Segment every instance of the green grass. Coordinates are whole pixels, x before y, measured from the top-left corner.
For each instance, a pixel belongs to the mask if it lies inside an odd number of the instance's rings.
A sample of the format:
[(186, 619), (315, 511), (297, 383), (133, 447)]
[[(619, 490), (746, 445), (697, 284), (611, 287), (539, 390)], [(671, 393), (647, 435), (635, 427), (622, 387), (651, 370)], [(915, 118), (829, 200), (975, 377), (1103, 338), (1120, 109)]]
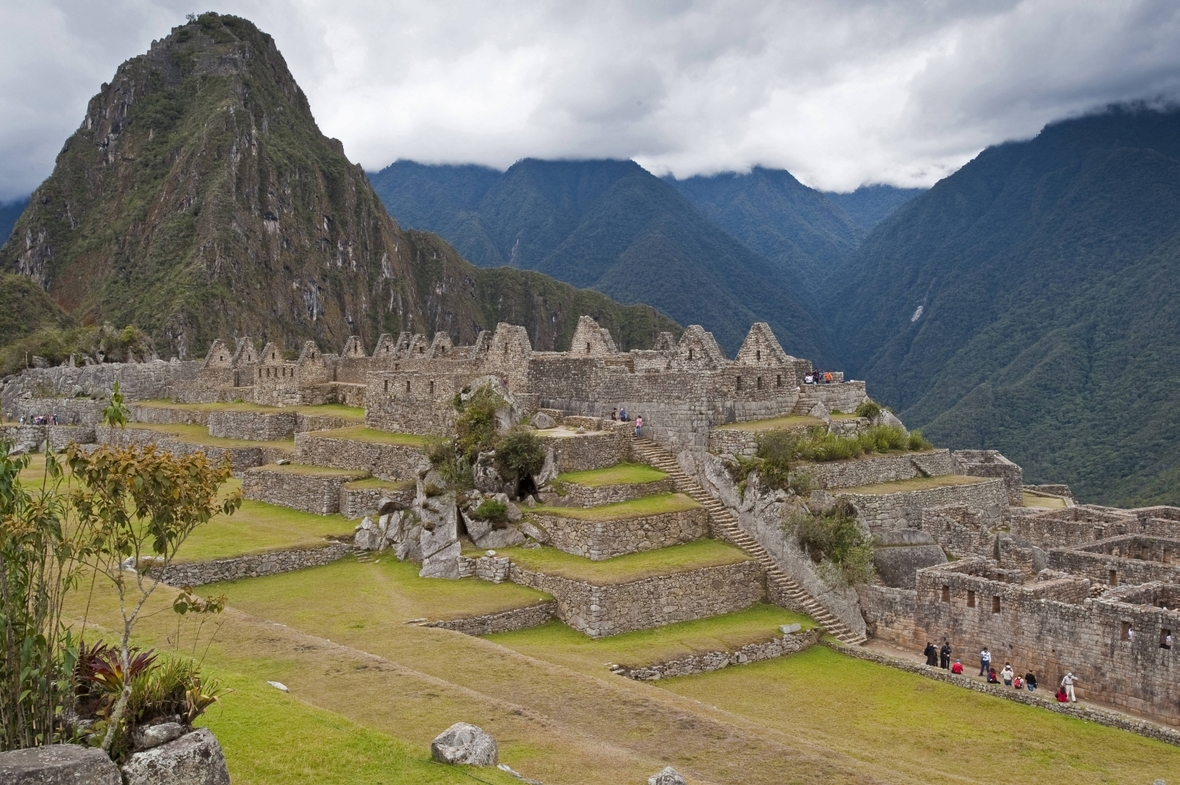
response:
[(740, 422), (723, 425), (718, 427), (719, 430), (734, 430), (748, 432), (760, 432), (787, 429), (804, 429), (824, 425), (823, 420), (808, 416), (788, 415), (769, 419)]
[(267, 685), (266, 662), (235, 662), (247, 673), (211, 667), (208, 673), (233, 691), (196, 723), (214, 731), (226, 755), (230, 776), (235, 785), (258, 785), (306, 783), (320, 785), (383, 785), (387, 783), (421, 783), (425, 785), (468, 785), (481, 781), (493, 783), (520, 783), (515, 779), (495, 769), (449, 766), (432, 762), (428, 747), (413, 744), (366, 727), (339, 714), (316, 707)]
[(584, 580), (598, 585), (624, 583), (670, 573), (748, 561), (749, 557), (737, 548), (716, 540), (704, 539), (686, 544), (621, 556), (598, 562), (571, 555), (550, 547), (532, 549), (520, 548), (497, 549), (499, 555), (508, 556), (516, 563), (527, 569), (577, 580)]
[[(231, 516), (219, 515), (207, 523), (197, 527), (177, 553), (177, 561), (202, 561), (290, 548), (311, 547), (323, 544), (327, 538), (351, 535), (356, 524), (340, 515), (322, 516), (251, 500), (243, 500), (241, 508)], [(232, 479), (223, 486), (223, 495), (240, 489), (240, 480)]]
[(359, 482), (367, 472), (351, 469), (341, 469), (312, 465), (291, 463), (282, 465), (276, 464), (267, 464), (258, 468), (269, 472), (313, 476), (350, 477), (356, 477)]
[(522, 653), (595, 674), (601, 674), (604, 663), (611, 662), (634, 667), (662, 662), (691, 655), (719, 651), (733, 651), (746, 644), (765, 642), (778, 635), (780, 625), (800, 623), (805, 630), (816, 626), (810, 618), (770, 604), (757, 604), (745, 610), (698, 620), (681, 622), (654, 629), (630, 632), (598, 639), (594, 639), (556, 620), (541, 626), (512, 632), (489, 635), (487, 639)]
[(977, 484), (985, 481), (990, 478), (955, 475), (941, 475), (930, 477), (919, 477), (891, 482), (844, 488), (838, 489), (842, 493), (847, 493), (880, 495), (911, 491), (924, 490), (948, 486)]
[(651, 483), (664, 479), (669, 475), (648, 465), (628, 463), (624, 462), (607, 468), (577, 472), (563, 473), (556, 478), (558, 482), (575, 484), (590, 487), (599, 487), (615, 485)]
[(233, 603), (245, 603), (252, 607), (293, 610), (296, 619), (305, 619), (304, 614), (348, 614), (359, 629), (383, 630), (390, 635), (410, 619), (447, 619), (462, 618), (528, 606), (549, 598), (543, 593), (511, 583), (495, 584), (474, 579), (452, 580), (419, 578), (419, 565), (409, 562), (399, 562), (391, 553), (377, 554), (372, 562), (364, 563), (349, 558), (321, 567), (285, 574), (218, 584), (217, 591), (227, 594)]
[(329, 416), (364, 422), (365, 410), (361, 407), (354, 407), (337, 404), (309, 405), (298, 405), (286, 407), (276, 407), (240, 401), (229, 403), (176, 403), (165, 400), (138, 401), (133, 405), (154, 408), (209, 412), (219, 411), (234, 412), (254, 412), (266, 414), (293, 412), (309, 415)]
[(873, 763), (885, 781), (956, 782), (1008, 784), (1053, 782), (1084, 783), (1120, 783), (1147, 782), (1180, 771), (1180, 748), (1120, 731), (934, 681), (880, 665), (846, 657), (822, 646), (795, 655), (702, 675), (660, 681), (661, 687), (793, 736)]
[(351, 490), (363, 490), (367, 489), (378, 490), (406, 490), (414, 488), (415, 484), (414, 480), (390, 481), (372, 477), (353, 481), (346, 484), (345, 487)]
[(264, 447), (283, 450), (295, 448), (293, 439), (269, 441), (256, 441), (233, 439), (211, 436), (205, 425), (195, 424), (162, 424), (138, 423), (127, 427), (127, 430), (147, 430), (173, 436), (179, 441), (209, 447), (234, 448)]
[(687, 495), (678, 493), (665, 493), (617, 503), (588, 508), (562, 507), (542, 505), (532, 508), (532, 512), (593, 521), (609, 521), (677, 512), (700, 508), (700, 504)]
[(1067, 506), (1065, 500), (1059, 497), (1042, 495), (1027, 491), (1023, 491), (1023, 507), (1031, 507), (1057, 509), (1065, 508)]
[(343, 439), (362, 442), (413, 446), (424, 447), (428, 441), (427, 437), (411, 434), (389, 432), (367, 428), (363, 426), (353, 426), (345, 428), (323, 431), (311, 432), (312, 436)]

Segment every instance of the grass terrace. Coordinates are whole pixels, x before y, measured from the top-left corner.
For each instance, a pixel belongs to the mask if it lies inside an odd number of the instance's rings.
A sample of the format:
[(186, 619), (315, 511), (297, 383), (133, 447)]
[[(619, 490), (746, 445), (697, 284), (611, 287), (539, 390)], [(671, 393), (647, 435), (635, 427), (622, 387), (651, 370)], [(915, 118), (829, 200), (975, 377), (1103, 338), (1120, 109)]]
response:
[(789, 429), (807, 429), (812, 427), (825, 425), (823, 421), (815, 417), (796, 415), (788, 415), (774, 418), (733, 423), (718, 426), (718, 430), (732, 430), (757, 433), (769, 431)]
[(428, 437), (418, 435), (390, 432), (367, 428), (362, 425), (331, 430), (310, 432), (312, 436), (371, 443), (401, 445), (424, 447), (428, 444)]
[(524, 654), (600, 676), (605, 662), (614, 662), (630, 667), (644, 666), (692, 655), (718, 651), (733, 651), (747, 644), (764, 642), (779, 635), (779, 625), (798, 623), (806, 630), (816, 626), (810, 618), (773, 605), (760, 603), (738, 612), (702, 619), (677, 623), (654, 629), (635, 631), (597, 639), (592, 638), (556, 620), (541, 626), (512, 632), (489, 635), (485, 638)]
[(1043, 495), (1027, 491), (1023, 491), (1023, 507), (1054, 509), (1063, 509), (1067, 507), (1066, 501), (1060, 497)]
[(959, 475), (942, 475), (929, 477), (918, 477), (904, 480), (838, 489), (839, 493), (846, 493), (872, 495), (882, 495), (912, 491), (927, 490), (942, 487), (952, 486), (971, 485), (985, 482), (991, 478)]
[(338, 404), (304, 405), (281, 407), (263, 405), (240, 401), (225, 403), (176, 403), (164, 400), (135, 401), (133, 405), (155, 408), (208, 412), (216, 411), (237, 412), (252, 412), (266, 414), (288, 413), (293, 412), (308, 415), (330, 416), (363, 422), (365, 417), (365, 410), (360, 407), (355, 407)]
[(665, 479), (668, 475), (648, 465), (628, 463), (624, 462), (607, 468), (559, 474), (557, 482), (574, 484), (590, 487), (600, 487), (617, 485), (650, 483)]
[(591, 521), (610, 521), (671, 513), (700, 508), (700, 504), (687, 495), (679, 493), (664, 493), (640, 498), (628, 501), (586, 508), (539, 505), (529, 510), (532, 512)]
[(181, 441), (206, 447), (237, 448), (262, 447), (283, 450), (294, 450), (293, 438), (271, 441), (257, 441), (233, 439), (211, 436), (205, 425), (195, 424), (162, 424), (136, 423), (128, 426), (126, 430), (148, 430), (172, 436)]
[(267, 464), (256, 468), (269, 472), (296, 475), (311, 476), (355, 477), (359, 480), (364, 479), (365, 471), (352, 469), (342, 469), (313, 465), (290, 463), (288, 464)]
[(621, 556), (602, 561), (594, 561), (566, 553), (551, 547), (529, 549), (516, 547), (497, 549), (497, 555), (508, 556), (515, 563), (528, 570), (587, 582), (598, 585), (627, 583), (656, 576), (708, 567), (749, 561), (749, 557), (739, 549), (717, 540), (703, 539), (686, 544)]
[[(323, 544), (327, 539), (351, 536), (356, 524), (340, 515), (322, 516), (247, 499), (243, 500), (241, 508), (232, 516), (218, 515), (209, 522), (197, 527), (178, 552), (177, 562), (204, 561), (293, 548), (315, 547)], [(240, 489), (240, 479), (230, 479), (222, 488), (223, 496)]]

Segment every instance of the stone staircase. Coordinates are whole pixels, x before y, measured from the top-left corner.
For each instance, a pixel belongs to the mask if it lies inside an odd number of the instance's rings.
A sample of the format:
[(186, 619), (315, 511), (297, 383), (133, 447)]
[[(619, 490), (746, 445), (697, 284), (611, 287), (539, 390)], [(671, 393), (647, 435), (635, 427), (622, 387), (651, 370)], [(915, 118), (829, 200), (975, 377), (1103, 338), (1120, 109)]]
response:
[(766, 575), (789, 600), (820, 624), (829, 633), (846, 645), (861, 645), (868, 639), (854, 632), (825, 608), (797, 582), (782, 570), (760, 543), (742, 529), (737, 519), (727, 507), (708, 493), (701, 485), (682, 470), (672, 455), (651, 439), (634, 439), (633, 446), (635, 454), (645, 462), (666, 473), (672, 478), (677, 490), (691, 497), (706, 508), (717, 530), (728, 541), (740, 548), (759, 563)]

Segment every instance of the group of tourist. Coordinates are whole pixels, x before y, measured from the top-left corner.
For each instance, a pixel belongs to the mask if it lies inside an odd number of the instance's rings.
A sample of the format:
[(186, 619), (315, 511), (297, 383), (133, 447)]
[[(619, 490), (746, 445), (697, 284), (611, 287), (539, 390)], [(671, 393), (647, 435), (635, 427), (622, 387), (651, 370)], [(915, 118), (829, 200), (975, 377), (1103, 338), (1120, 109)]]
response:
[(20, 425), (32, 425), (39, 426), (58, 425), (58, 419), (56, 414), (50, 415), (36, 415), (27, 417), (21, 414), (20, 421)]
[(806, 374), (804, 380), (805, 384), (832, 384), (834, 380), (832, 372), (824, 372), (814, 368), (810, 373)]
[[(630, 416), (624, 408), (613, 408), (610, 416), (612, 420), (626, 422), (630, 422)], [(634, 423), (634, 434), (636, 438), (641, 438), (642, 434), (643, 420), (642, 416), (636, 416)]]
[[(990, 650), (985, 646), (979, 654), (980, 666), (979, 676), (986, 678), (988, 683), (999, 684), (1019, 690), (1026, 689), (1030, 692), (1036, 691), (1038, 687), (1037, 675), (1030, 671), (1021, 676), (1010, 662), (1005, 662), (1003, 667), (998, 673), (994, 666)], [(962, 675), (964, 670), (961, 660), (956, 658), (951, 664), (952, 647), (945, 638), (942, 646), (937, 648), (929, 641), (923, 652), (928, 666), (941, 668), (957, 675)], [(1058, 701), (1064, 703), (1077, 703), (1074, 690), (1077, 677), (1068, 671), (1061, 680), (1060, 687), (1055, 696)]]

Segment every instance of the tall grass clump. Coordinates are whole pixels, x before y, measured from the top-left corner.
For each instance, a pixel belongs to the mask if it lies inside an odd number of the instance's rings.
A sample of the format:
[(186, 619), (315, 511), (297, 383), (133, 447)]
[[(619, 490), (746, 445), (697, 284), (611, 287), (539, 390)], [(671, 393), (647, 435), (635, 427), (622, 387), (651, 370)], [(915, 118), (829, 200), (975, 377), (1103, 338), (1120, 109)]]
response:
[(872, 580), (874, 573), (872, 562), (873, 550), (871, 538), (857, 520), (856, 511), (848, 501), (841, 499), (829, 510), (819, 513), (810, 512), (803, 509), (795, 511), (784, 524), (784, 531), (795, 538), (800, 547), (805, 550), (814, 562), (826, 566), (829, 577), (840, 583), (851, 585), (866, 583)]

